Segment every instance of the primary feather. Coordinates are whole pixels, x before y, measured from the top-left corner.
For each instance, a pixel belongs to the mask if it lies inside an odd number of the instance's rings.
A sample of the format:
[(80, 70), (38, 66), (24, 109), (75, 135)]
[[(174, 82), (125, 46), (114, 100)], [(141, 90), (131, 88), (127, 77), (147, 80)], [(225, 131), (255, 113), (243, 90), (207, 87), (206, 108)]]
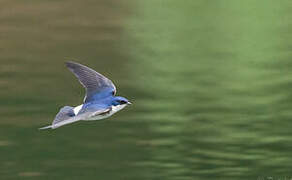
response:
[(116, 93), (116, 88), (112, 81), (107, 78), (94, 70), (78, 63), (73, 62), (69, 61), (70, 62), (66, 62), (66, 65), (73, 74), (75, 75), (86, 90), (86, 95), (84, 99), (84, 103), (108, 96), (113, 95)]

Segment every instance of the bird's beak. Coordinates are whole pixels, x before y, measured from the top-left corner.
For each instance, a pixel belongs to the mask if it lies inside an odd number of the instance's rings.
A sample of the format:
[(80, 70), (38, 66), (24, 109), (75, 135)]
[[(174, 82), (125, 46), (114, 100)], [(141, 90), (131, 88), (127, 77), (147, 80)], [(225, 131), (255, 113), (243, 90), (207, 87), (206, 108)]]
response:
[(132, 103), (128, 101), (127, 104), (129, 105), (133, 104)]

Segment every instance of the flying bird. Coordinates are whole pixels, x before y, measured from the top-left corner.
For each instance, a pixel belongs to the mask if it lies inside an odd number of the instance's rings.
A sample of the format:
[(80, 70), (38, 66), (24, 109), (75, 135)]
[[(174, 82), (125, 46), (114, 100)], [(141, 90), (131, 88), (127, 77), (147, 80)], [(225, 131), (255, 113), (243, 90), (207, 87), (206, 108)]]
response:
[(84, 99), (82, 104), (75, 107), (67, 106), (62, 107), (57, 115), (51, 125), (44, 127), (39, 129), (55, 129), (68, 124), (76, 122), (82, 120), (88, 121), (93, 120), (98, 120), (103, 119), (109, 117), (120, 110), (131, 104), (125, 97), (115, 96), (116, 92), (116, 88), (112, 81), (107, 78), (99, 73), (90, 68), (75, 62), (70, 61), (65, 63), (68, 69), (78, 78), (79, 82), (83, 85), (86, 90), (86, 95)]

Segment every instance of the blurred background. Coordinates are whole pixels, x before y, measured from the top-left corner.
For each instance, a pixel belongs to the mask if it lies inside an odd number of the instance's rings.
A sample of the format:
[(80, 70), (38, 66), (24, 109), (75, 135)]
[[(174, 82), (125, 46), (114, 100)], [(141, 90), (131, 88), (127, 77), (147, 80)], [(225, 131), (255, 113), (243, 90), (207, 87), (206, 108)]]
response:
[[(275, 1), (269, 0), (261, 1), (247, 0), (243, 1), (223, 0), (219, 1), (203, 0), (83, 0), (42, 0), (1, 0), (0, 6), (0, 179), (93, 180), (200, 180), (221, 179), (244, 180), (292, 177), (292, 132), (292, 72), (292, 2), (288, 0)], [(134, 104), (104, 121), (74, 123), (55, 130), (39, 131), (38, 128), (51, 123), (60, 107), (67, 105), (77, 106), (83, 102), (84, 90), (75, 77), (64, 67), (64, 61), (73, 60), (86, 65), (112, 79), (118, 88), (118, 94), (128, 98)]]

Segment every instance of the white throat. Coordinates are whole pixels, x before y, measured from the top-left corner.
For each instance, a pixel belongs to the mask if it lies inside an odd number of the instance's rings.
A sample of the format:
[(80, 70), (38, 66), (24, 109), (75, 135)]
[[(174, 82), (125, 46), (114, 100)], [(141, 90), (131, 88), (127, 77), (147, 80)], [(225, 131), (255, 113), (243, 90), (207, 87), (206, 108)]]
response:
[(127, 104), (121, 104), (123, 105), (112, 106), (112, 114), (113, 114), (123, 109), (126, 105)]

